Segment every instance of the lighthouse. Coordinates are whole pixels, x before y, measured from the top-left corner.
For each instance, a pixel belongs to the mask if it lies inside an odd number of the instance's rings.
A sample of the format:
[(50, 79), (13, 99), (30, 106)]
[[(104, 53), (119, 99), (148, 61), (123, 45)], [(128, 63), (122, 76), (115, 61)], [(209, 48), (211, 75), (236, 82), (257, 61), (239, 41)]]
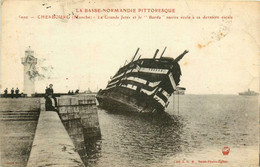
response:
[(37, 58), (34, 57), (34, 52), (35, 51), (31, 50), (30, 45), (29, 47), (25, 52), (25, 57), (22, 58), (21, 62), (24, 66), (24, 94), (26, 94), (30, 97), (31, 95), (35, 93), (35, 78), (37, 75), (36, 65), (37, 63)]

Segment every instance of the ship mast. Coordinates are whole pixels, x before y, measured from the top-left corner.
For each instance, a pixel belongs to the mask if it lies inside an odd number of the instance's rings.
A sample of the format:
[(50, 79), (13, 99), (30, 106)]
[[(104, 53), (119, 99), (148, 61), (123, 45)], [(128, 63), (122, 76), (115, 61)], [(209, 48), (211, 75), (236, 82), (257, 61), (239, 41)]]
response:
[(165, 47), (160, 57), (160, 59), (161, 59), (167, 47)]
[(157, 55), (159, 51), (159, 49), (157, 49), (154, 55), (153, 59), (155, 59), (155, 58)]
[(134, 56), (131, 61), (131, 64), (133, 62), (140, 48), (138, 48)]
[(190, 51), (186, 50), (173, 61), (177, 62), (180, 61), (184, 56), (186, 54)]

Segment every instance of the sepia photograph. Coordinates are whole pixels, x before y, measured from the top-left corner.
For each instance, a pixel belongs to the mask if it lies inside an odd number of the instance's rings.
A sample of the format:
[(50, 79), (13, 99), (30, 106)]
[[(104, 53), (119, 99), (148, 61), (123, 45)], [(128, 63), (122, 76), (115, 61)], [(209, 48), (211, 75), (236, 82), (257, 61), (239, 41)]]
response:
[(259, 93), (260, 55), (259, 51), (260, 41), (260, 3), (256, 1), (226, 1), (188, 0), (184, 1), (156, 0), (145, 1), (127, 0), (37, 0), (1, 0), (1, 39), (0, 74), (0, 167), (37, 167), (52, 166), (71, 167), (75, 166), (86, 167), (233, 167), (259, 167)]

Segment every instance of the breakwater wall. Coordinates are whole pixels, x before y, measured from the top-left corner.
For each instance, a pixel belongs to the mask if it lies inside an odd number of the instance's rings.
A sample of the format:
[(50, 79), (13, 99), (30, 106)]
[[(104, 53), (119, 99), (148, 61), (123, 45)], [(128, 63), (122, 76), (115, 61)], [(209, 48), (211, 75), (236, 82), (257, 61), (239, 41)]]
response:
[[(30, 154), (38, 154), (39, 151), (31, 152), (32, 144), (36, 138), (35, 133), (38, 129), (39, 122), (38, 119), (40, 114), (48, 111), (45, 111), (45, 98), (19, 98), (15, 99), (7, 98), (0, 98), (0, 116), (1, 124), (1, 132), (4, 132), (0, 135), (1, 147), (1, 166), (26, 166)], [(58, 104), (58, 112), (55, 112), (63, 126), (67, 135), (68, 135), (73, 144), (74, 150), (76, 150), (85, 165), (87, 160), (86, 147), (86, 141), (95, 138), (100, 138), (101, 135), (99, 126), (95, 95), (85, 95), (63, 96), (57, 98)], [(48, 128), (54, 129), (57, 127), (52, 126)], [(55, 137), (53, 134), (50, 138)], [(43, 124), (41, 127), (45, 127)], [(49, 121), (54, 121), (50, 119)]]
[[(84, 134), (85, 139), (101, 136), (98, 118), (97, 108), (96, 103), (96, 99), (94, 95), (90, 95), (86, 96), (87, 95), (79, 95), (77, 96), (72, 96), (74, 97), (69, 96), (65, 96), (58, 98), (58, 110), (65, 127), (68, 127), (73, 126), (73, 121), (82, 123)], [(76, 132), (71, 132), (71, 134), (76, 134)]]
[(73, 144), (60, 119), (58, 115), (55, 111), (45, 111), (40, 113), (40, 115), (32, 148), (28, 162), (27, 167), (53, 166), (68, 166), (66, 167), (75, 166), (85, 166), (82, 161)]
[(58, 108), (59, 114), (64, 126), (73, 142), (75, 148), (78, 152), (84, 164), (87, 164), (88, 159), (87, 155), (88, 147), (87, 149), (88, 142), (98, 139), (101, 137), (96, 103), (96, 99), (94, 95), (79, 95), (75, 96), (62, 96), (57, 99), (58, 103)]

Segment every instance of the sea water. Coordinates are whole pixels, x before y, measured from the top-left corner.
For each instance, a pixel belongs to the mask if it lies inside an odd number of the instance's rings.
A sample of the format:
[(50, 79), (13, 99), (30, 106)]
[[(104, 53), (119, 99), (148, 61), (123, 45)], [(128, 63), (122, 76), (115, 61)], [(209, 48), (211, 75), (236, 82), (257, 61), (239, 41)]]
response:
[[(259, 119), (258, 96), (251, 97), (234, 95), (181, 95), (174, 98), (175, 103), (173, 106), (172, 99), (166, 111), (170, 114), (170, 119), (152, 118), (148, 116), (141, 116), (138, 114), (117, 114), (105, 111), (100, 109), (98, 112), (100, 125), (102, 136), (100, 140), (93, 141), (88, 143), (87, 152), (88, 161), (87, 165), (96, 167), (101, 166), (138, 166), (186, 166), (234, 166), (239, 167), (254, 166), (258, 166), (259, 148), (258, 144), (259, 126)], [(224, 147), (229, 148), (228, 155), (223, 155), (222, 151)]]

